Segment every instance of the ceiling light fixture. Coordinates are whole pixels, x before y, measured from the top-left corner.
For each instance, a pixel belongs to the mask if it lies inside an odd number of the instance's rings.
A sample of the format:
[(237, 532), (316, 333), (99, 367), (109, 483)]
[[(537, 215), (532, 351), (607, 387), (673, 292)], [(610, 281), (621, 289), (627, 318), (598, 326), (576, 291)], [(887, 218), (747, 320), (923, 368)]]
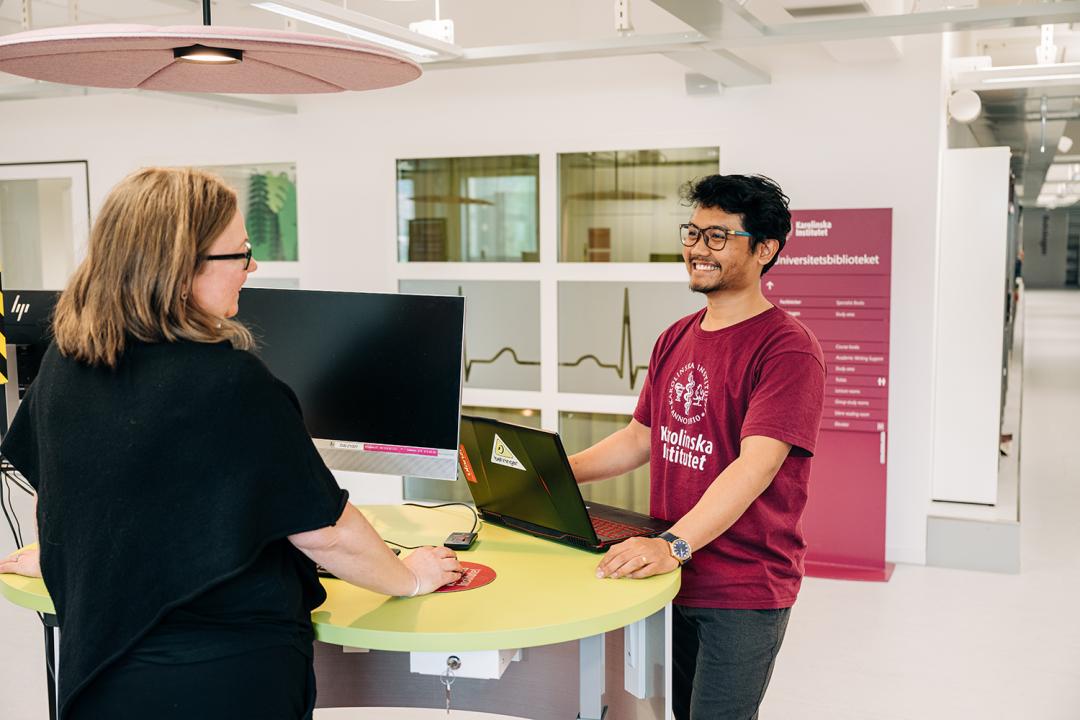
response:
[(997, 84), (1027, 82), (1032, 82), (1080, 79), (1080, 73), (1072, 73), (1070, 74), (1050, 74), (988, 78), (981, 81), (986, 84)]
[(292, 19), (304, 22), (347, 35), (378, 44), (397, 50), (422, 57), (435, 57), (437, 53), (422, 47), (390, 38), (350, 25), (304, 11), (284, 6), (274, 2), (251, 3), (253, 7), (271, 12)]
[(34, 79), (81, 86), (203, 93), (309, 94), (374, 89), (399, 85), (416, 79), (423, 72), (415, 62), (376, 45), (318, 35), (251, 28), (215, 27), (210, 24), (210, 0), (202, 0), (203, 26), (160, 26), (107, 24), (58, 27), (22, 32), (0, 37), (0, 71)]
[(368, 42), (376, 44), (426, 60), (460, 57), (463, 53), (460, 47), (436, 38), (432, 38), (378, 18), (335, 6), (319, 0), (282, 0), (252, 2), (250, 6), (288, 18), (320, 27)]
[(191, 46), (175, 48), (173, 52), (175, 58), (183, 61), (212, 64), (229, 64), (241, 62), (243, 55), (242, 51), (229, 48), (215, 48), (197, 44)]
[[(596, 202), (603, 201), (634, 201), (663, 200), (666, 196), (654, 193), (619, 187), (619, 151), (613, 151), (612, 156), (613, 180), (613, 188), (596, 189), (568, 194), (566, 199), (577, 199)], [(598, 157), (600, 153), (590, 154), (591, 167), (594, 173), (594, 180), (599, 168), (606, 163)], [(631, 161), (631, 166), (638, 164)]]
[(420, 203), (443, 204), (472, 205), (494, 206), (495, 202), (484, 199), (465, 196), (445, 195), (419, 195), (408, 198), (411, 200)]

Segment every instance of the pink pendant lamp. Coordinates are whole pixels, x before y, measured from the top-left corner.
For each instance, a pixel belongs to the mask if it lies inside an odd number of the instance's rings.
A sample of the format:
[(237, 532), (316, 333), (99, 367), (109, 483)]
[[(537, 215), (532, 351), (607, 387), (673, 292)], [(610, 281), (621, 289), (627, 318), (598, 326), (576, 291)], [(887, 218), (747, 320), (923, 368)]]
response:
[(417, 63), (374, 45), (310, 34), (247, 28), (214, 27), (210, 25), (210, 1), (203, 0), (204, 26), (163, 26), (107, 24), (59, 27), (0, 36), (0, 71), (40, 80), (84, 86), (182, 92), (285, 94), (306, 94), (377, 89), (404, 84), (422, 75)]

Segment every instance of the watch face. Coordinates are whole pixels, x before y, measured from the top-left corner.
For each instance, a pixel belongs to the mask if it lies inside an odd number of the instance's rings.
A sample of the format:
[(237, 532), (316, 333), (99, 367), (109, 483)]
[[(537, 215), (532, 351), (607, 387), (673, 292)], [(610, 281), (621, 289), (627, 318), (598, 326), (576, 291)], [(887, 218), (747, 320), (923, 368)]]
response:
[(688, 542), (682, 539), (676, 539), (672, 544), (673, 553), (680, 561), (684, 562), (691, 557), (691, 550)]

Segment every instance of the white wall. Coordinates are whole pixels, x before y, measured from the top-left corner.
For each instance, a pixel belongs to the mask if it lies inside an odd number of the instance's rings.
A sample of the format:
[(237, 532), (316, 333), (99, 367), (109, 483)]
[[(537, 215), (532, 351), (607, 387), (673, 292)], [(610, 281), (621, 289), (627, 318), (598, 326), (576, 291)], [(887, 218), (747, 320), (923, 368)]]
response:
[[(555, 152), (719, 144), (722, 172), (761, 172), (779, 180), (796, 208), (893, 207), (892, 395), (887, 544), (890, 560), (924, 561), (926, 506), (929, 495), (935, 239), (942, 126), (941, 38), (916, 38), (905, 41), (906, 59), (895, 63), (839, 66), (811, 49), (788, 61), (773, 58), (771, 85), (727, 90), (720, 98), (687, 97), (682, 68), (658, 56), (430, 72), (411, 86), (366, 94), (304, 98), (296, 116), (266, 117), (188, 105), (179, 100), (115, 95), (0, 104), (0, 155), (4, 162), (89, 159), (92, 205), (96, 207), (112, 184), (135, 166), (147, 164), (221, 164), (297, 161), (302, 283), (306, 288), (388, 290), (396, 289), (394, 160), (398, 157), (541, 153), (541, 246), (554, 246), (555, 188), (542, 178), (555, 176)], [(528, 269), (510, 272), (526, 278)]]
[(941, 241), (939, 245), (939, 280), (935, 379), (932, 499), (987, 504), (997, 503), (1002, 379), (1001, 355), (1004, 337), (1006, 272), (1008, 259), (1008, 227), (1010, 147), (947, 149), (943, 174)]

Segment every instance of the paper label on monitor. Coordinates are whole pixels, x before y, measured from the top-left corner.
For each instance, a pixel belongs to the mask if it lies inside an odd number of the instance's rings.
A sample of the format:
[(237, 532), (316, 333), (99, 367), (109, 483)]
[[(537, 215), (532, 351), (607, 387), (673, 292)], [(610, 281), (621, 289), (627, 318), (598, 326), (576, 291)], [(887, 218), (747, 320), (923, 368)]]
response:
[(491, 462), (504, 466), (526, 471), (525, 466), (518, 460), (514, 454), (496, 432), (494, 438)]

